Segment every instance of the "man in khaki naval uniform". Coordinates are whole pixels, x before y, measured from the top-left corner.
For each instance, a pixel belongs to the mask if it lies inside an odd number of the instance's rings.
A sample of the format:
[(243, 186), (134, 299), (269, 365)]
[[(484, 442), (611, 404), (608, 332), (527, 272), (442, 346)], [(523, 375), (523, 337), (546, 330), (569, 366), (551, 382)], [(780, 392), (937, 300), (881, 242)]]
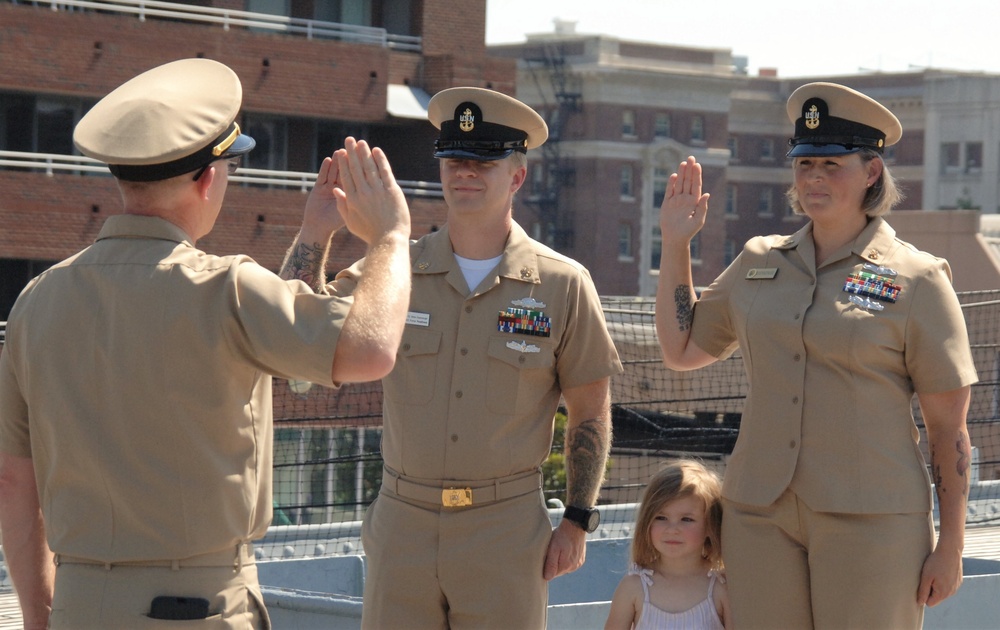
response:
[(190, 628), (270, 627), (261, 599), (250, 541), (263, 535), (271, 519), (272, 432), (271, 375), (311, 380), (330, 386), (346, 381), (378, 379), (391, 368), (404, 321), (409, 287), (407, 248), (409, 211), (383, 157), (356, 149), (341, 170), (343, 211), (352, 230), (369, 244), (368, 271), (351, 300), (316, 294), (300, 281), (285, 281), (243, 256), (214, 257), (195, 248), (194, 242), (212, 229), (236, 162), (255, 145), (235, 124), (243, 95), (238, 77), (227, 66), (205, 59), (187, 59), (156, 67), (123, 84), (94, 106), (75, 129), (74, 142), (83, 153), (107, 162), (122, 192), (125, 214), (108, 218), (95, 244), (33, 279), (11, 311), (0, 367), (0, 508), (6, 556), (27, 628), (162, 628), (162, 619), (183, 619)]
[[(583, 266), (530, 239), (512, 217), (511, 200), (526, 178), (525, 152), (547, 139), (546, 124), (532, 109), (509, 97), (483, 88), (452, 88), (434, 95), (428, 107), (430, 121), (442, 131), (436, 145), (448, 215), (447, 225), (411, 245), (413, 289), (404, 337), (393, 373), (384, 379), (383, 480), (380, 495), (366, 515), (362, 534), (367, 568), (362, 625), (367, 628), (544, 628), (548, 580), (578, 568), (584, 561), (586, 533), (596, 527), (596, 502), (610, 440), (609, 377), (621, 370), (593, 283)], [(553, 532), (543, 501), (539, 468), (549, 452), (560, 395), (568, 410), (566, 451), (569, 508)], [(306, 216), (299, 246), (325, 239), (323, 219)], [(347, 291), (358, 276), (356, 269), (338, 276), (337, 289)]]

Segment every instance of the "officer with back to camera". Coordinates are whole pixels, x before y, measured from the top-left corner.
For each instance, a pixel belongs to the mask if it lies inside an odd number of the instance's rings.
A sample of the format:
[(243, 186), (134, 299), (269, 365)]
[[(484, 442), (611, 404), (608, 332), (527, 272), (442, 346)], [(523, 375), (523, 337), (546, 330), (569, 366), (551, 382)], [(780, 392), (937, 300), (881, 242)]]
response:
[(407, 250), (409, 211), (382, 152), (352, 141), (324, 164), (318, 185), (335, 196), (348, 228), (368, 244), (366, 274), (350, 299), (315, 293), (300, 281), (285, 281), (245, 256), (215, 256), (196, 249), (195, 242), (214, 228), (232, 171), (255, 144), (235, 123), (242, 99), (241, 82), (230, 68), (208, 59), (185, 59), (160, 66), (131, 79), (101, 100), (78, 124), (73, 139), (82, 153), (107, 163), (120, 188), (125, 213), (108, 218), (94, 244), (33, 279), (12, 308), (0, 364), (0, 510), (6, 559), (29, 628), (161, 628), (164, 619), (186, 619), (185, 628), (266, 628), (271, 626), (261, 598), (251, 541), (264, 535), (272, 516), (272, 444), (271, 375), (308, 380), (327, 385), (380, 378), (392, 368), (404, 321), (409, 289)]

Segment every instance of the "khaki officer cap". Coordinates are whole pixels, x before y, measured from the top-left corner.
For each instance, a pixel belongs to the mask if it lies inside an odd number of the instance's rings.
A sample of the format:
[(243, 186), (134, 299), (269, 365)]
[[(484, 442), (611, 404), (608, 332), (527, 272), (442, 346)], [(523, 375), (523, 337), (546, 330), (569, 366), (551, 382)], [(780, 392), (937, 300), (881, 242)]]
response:
[(502, 159), (517, 151), (523, 153), (544, 143), (548, 136), (547, 125), (540, 115), (527, 105), (509, 96), (488, 89), (469, 87), (459, 87), (444, 90), (434, 95), (428, 105), (428, 119), (442, 132), (435, 144), (435, 157), (489, 161)]
[(847, 87), (833, 83), (817, 82), (804, 85), (795, 90), (788, 99), (786, 108), (789, 119), (795, 124), (795, 136), (788, 141), (791, 147), (787, 157), (799, 157), (852, 154), (866, 148), (882, 153), (885, 147), (896, 143), (901, 137), (902, 129), (898, 119), (886, 108), (866, 95)]
[(254, 139), (242, 133), (235, 121), (242, 102), (242, 88), (238, 77), (230, 68), (216, 61), (198, 58), (175, 61), (153, 68), (124, 83), (99, 101), (79, 122), (74, 133), (74, 143), (83, 154), (107, 163), (113, 175), (126, 181), (155, 181), (173, 177), (196, 170), (214, 161), (248, 153), (255, 145)]

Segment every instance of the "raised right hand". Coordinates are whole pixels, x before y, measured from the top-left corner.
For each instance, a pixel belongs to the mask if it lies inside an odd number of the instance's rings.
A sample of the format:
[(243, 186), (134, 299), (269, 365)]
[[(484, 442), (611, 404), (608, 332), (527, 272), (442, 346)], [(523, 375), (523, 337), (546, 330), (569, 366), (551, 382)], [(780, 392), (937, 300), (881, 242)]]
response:
[(410, 234), (410, 215), (404, 194), (394, 178), (388, 160), (380, 148), (371, 149), (365, 140), (357, 141), (352, 137), (347, 137), (344, 148), (334, 152), (339, 174), (339, 186), (333, 189), (338, 209), (350, 231), (370, 245), (388, 232), (397, 232), (408, 238)]
[(669, 244), (686, 246), (704, 225), (708, 209), (709, 193), (702, 193), (702, 168), (692, 155), (679, 165), (678, 171), (670, 176), (660, 211), (660, 224), (664, 248)]

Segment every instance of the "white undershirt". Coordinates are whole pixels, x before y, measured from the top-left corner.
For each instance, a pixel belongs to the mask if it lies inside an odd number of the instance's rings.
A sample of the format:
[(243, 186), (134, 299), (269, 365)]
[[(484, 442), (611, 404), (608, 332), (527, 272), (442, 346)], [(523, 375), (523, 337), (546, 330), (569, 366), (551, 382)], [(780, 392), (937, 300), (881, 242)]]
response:
[(468, 259), (455, 254), (455, 258), (463, 274), (470, 292), (474, 290), (483, 280), (498, 264), (502, 257), (502, 255), (489, 259), (484, 260)]

